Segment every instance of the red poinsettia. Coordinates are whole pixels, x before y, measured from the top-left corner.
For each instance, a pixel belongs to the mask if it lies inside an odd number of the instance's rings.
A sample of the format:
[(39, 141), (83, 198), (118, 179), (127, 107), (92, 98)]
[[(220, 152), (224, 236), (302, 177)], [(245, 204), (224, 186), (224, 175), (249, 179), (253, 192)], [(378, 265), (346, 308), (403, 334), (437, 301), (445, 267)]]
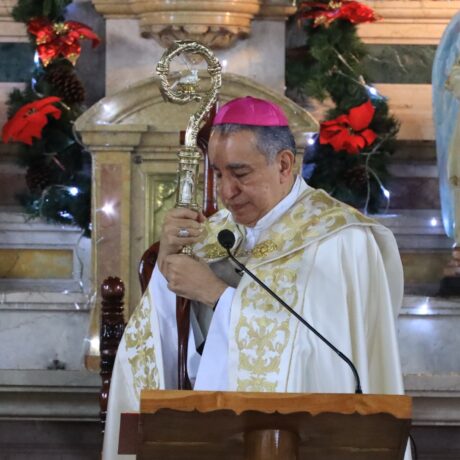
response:
[(48, 97), (26, 104), (19, 109), (7, 123), (3, 126), (2, 133), (2, 139), (5, 144), (11, 140), (25, 143), (31, 145), (34, 138), (41, 138), (42, 129), (48, 122), (48, 114), (58, 120), (61, 116), (61, 110), (53, 105), (62, 99), (54, 97)]
[(373, 22), (379, 19), (379, 18), (371, 8), (359, 2), (350, 0), (336, 1), (331, 0), (328, 4), (317, 2), (303, 2), (300, 6), (300, 19), (314, 19), (314, 27), (321, 25), (329, 26), (334, 21), (338, 19), (348, 20), (350, 22), (354, 24), (369, 22)]
[(372, 120), (374, 115), (375, 109), (372, 105), (370, 100), (358, 106), (351, 109), (347, 114), (341, 115), (335, 119), (323, 122), (320, 126), (320, 135), (319, 139), (321, 144), (330, 144), (336, 152), (345, 151), (350, 154), (358, 154), (364, 148), (372, 144), (377, 137), (376, 133), (368, 127)]
[(57, 57), (62, 56), (75, 64), (81, 52), (80, 39), (91, 39), (93, 48), (100, 43), (99, 37), (87, 26), (78, 22), (68, 21), (57, 23), (53, 23), (46, 18), (34, 18), (28, 22), (28, 32), (36, 37), (37, 51), (42, 62), (45, 67)]

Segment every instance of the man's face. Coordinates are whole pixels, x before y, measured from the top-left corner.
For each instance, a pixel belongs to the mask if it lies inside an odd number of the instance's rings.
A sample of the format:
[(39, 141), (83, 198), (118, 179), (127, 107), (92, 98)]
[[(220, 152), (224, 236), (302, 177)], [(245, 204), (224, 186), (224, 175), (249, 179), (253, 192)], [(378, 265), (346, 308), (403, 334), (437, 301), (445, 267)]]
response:
[(292, 168), (293, 156), (289, 151), (281, 151), (272, 162), (268, 163), (266, 157), (257, 149), (255, 135), (249, 131), (241, 131), (225, 136), (215, 133), (211, 137), (209, 143), (209, 155), (210, 163), (216, 173), (218, 192), (221, 199), (227, 209), (232, 213), (234, 220), (238, 223), (249, 227), (253, 226), (279, 202), (288, 194), (293, 182)]

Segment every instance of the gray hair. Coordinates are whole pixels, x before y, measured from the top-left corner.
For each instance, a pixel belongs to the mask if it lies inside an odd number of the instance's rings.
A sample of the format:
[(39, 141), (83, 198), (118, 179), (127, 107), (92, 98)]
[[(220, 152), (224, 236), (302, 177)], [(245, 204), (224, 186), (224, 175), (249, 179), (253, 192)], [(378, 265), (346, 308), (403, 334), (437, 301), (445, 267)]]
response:
[(296, 148), (294, 137), (289, 127), (287, 126), (259, 126), (255, 125), (229, 124), (214, 125), (211, 132), (223, 136), (228, 136), (235, 133), (243, 131), (248, 131), (254, 133), (256, 141), (256, 147), (266, 158), (268, 163), (273, 162), (279, 152), (283, 150), (290, 150), (295, 156)]

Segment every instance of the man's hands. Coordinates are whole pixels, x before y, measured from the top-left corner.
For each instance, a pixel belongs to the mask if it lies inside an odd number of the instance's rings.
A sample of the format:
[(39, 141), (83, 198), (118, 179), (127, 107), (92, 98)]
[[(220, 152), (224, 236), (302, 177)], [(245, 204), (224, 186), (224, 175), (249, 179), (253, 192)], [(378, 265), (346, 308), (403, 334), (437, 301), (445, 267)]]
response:
[[(159, 268), (163, 275), (166, 276), (164, 263), (167, 256), (174, 254), (178, 254), (184, 246), (193, 244), (199, 241), (204, 229), (204, 224), (205, 218), (202, 214), (186, 208), (176, 208), (171, 210), (167, 213), (163, 224), (158, 259)], [(179, 237), (179, 230), (185, 230), (189, 232), (189, 237)]]
[[(184, 246), (193, 244), (200, 241), (204, 228), (205, 217), (200, 213), (184, 208), (176, 208), (168, 212), (164, 221), (160, 243), (160, 249), (157, 263), (161, 272), (168, 282), (168, 288), (179, 296), (198, 301), (212, 307), (227, 287), (225, 283), (215, 275), (206, 263), (182, 254), (178, 254)], [(187, 230), (189, 236), (185, 237), (179, 236), (179, 230)]]
[(207, 305), (213, 307), (227, 287), (226, 283), (216, 276), (205, 262), (201, 260), (197, 260), (187, 255), (179, 254), (166, 256), (165, 263), (165, 273), (163, 273), (168, 282), (168, 288), (179, 296), (198, 301)]

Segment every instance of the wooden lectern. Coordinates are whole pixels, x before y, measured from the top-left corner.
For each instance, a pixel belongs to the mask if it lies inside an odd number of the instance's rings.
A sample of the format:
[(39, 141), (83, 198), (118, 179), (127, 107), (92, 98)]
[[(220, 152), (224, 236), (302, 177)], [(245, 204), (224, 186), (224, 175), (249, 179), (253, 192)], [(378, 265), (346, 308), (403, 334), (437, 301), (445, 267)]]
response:
[(141, 414), (122, 414), (120, 430), (119, 454), (136, 454), (139, 460), (234, 460), (238, 459), (255, 460), (292, 460), (297, 459), (320, 460), (403, 460), (409, 433), (412, 407), (411, 398), (406, 396), (378, 395), (223, 392), (177, 391), (149, 391), (141, 393)]

